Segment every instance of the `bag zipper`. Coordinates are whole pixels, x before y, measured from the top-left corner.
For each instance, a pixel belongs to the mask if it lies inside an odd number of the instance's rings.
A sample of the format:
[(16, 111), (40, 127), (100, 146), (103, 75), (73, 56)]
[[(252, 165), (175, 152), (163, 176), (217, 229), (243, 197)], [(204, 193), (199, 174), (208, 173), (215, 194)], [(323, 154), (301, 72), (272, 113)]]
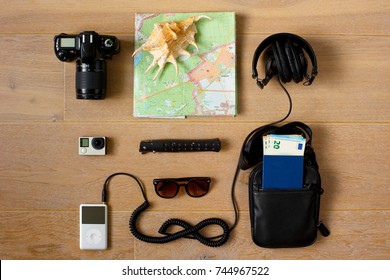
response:
[(319, 221), (319, 224), (317, 226), (318, 230), (320, 231), (321, 235), (325, 237), (329, 236), (330, 232), (326, 226), (321, 222), (323, 221)]

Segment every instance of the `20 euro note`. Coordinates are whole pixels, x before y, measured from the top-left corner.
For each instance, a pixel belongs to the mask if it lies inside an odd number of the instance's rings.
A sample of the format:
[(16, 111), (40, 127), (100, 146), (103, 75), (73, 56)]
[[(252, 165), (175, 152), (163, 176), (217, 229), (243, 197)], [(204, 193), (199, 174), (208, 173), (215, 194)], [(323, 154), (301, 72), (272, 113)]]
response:
[(263, 151), (264, 155), (282, 155), (303, 156), (305, 148), (306, 140), (303, 136), (299, 135), (288, 135), (270, 134), (263, 137)]

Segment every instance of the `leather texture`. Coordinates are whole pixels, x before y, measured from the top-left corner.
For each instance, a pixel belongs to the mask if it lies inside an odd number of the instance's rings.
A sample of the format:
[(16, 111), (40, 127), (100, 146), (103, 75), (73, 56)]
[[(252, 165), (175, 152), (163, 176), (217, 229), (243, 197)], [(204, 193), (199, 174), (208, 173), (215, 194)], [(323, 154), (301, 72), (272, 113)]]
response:
[[(300, 247), (310, 245), (316, 241), (318, 227), (323, 224), (319, 221), (320, 205), (320, 198), (323, 192), (321, 185), (321, 179), (314, 151), (311, 146), (312, 134), (310, 127), (303, 123), (299, 122), (292, 122), (280, 127), (270, 126), (261, 127), (250, 134), (252, 142), (250, 145), (259, 144), (259, 139), (263, 136), (271, 133), (288, 134), (294, 134), (298, 133), (306, 137), (307, 140), (305, 149), (304, 162), (303, 187), (298, 189), (268, 189), (266, 190), (262, 189), (262, 149), (253, 149), (247, 146), (248, 142), (243, 147), (242, 152), (247, 148), (247, 153), (257, 153), (252, 155), (258, 159), (249, 176), (249, 199), (251, 227), (251, 233), (253, 241), (258, 246), (270, 248), (277, 248)], [(255, 161), (251, 158), (246, 163), (253, 163)], [(249, 164), (244, 167), (253, 167)], [(252, 139), (255, 135), (256, 140)]]
[(255, 244), (262, 247), (275, 248), (301, 247), (310, 245), (314, 243), (317, 237), (317, 227), (319, 223), (320, 197), (322, 192), (318, 170), (309, 165), (305, 165), (305, 173), (304, 175), (305, 185), (302, 189), (286, 190), (264, 190), (261, 188), (262, 174), (262, 164), (260, 163), (255, 167), (250, 175), (249, 191), (250, 199), (250, 210), (252, 239)]

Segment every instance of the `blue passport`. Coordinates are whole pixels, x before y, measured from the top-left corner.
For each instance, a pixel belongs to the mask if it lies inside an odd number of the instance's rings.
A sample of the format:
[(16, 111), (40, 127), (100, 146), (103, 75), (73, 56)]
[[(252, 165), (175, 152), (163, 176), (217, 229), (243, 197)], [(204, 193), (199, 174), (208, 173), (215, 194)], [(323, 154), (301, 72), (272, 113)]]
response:
[(262, 189), (295, 189), (303, 187), (303, 172), (304, 160), (303, 156), (289, 155), (264, 155), (263, 158)]

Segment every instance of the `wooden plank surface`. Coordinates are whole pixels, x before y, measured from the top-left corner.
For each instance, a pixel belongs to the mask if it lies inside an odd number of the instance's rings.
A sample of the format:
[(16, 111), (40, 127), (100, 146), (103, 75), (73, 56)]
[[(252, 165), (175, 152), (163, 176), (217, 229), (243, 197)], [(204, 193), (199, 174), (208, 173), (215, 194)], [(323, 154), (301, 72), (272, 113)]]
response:
[[(24, 211), (31, 209), (38, 210), (61, 210), (76, 209), (81, 202), (99, 202), (102, 186), (106, 177), (115, 172), (130, 172), (141, 178), (151, 200), (157, 208), (165, 211), (177, 209), (184, 204), (188, 210), (192, 209), (231, 210), (230, 198), (229, 194), (241, 144), (247, 133), (257, 126), (251, 124), (213, 123), (209, 124), (199, 123), (162, 124), (149, 122), (145, 130), (145, 123), (102, 123), (77, 124), (71, 123), (39, 124), (4, 124), (0, 126), (2, 133), (0, 139), (2, 143), (9, 143), (0, 148), (3, 157), (11, 160), (1, 162), (0, 167), (4, 184), (2, 196), (4, 200), (0, 205), (1, 210), (17, 209)], [(388, 161), (390, 154), (389, 150), (372, 149), (377, 145), (390, 133), (390, 125), (386, 124), (313, 124), (313, 143), (316, 148), (325, 192), (322, 206), (324, 210), (332, 210), (384, 209), (388, 208), (390, 188), (388, 184), (390, 177)], [(151, 139), (155, 134), (167, 139), (173, 132), (178, 138), (185, 138), (191, 130), (198, 131), (198, 138), (213, 137), (220, 137), (223, 149), (218, 153), (175, 154), (157, 153), (142, 154), (138, 152), (141, 139)], [(180, 198), (167, 201), (158, 198), (154, 191), (152, 182), (154, 178), (208, 176), (213, 180), (210, 193), (201, 199), (202, 203), (189, 197), (182, 193)], [(134, 181), (119, 177), (112, 181), (113, 186), (110, 193), (111, 210), (125, 210), (134, 209), (142, 197)], [(77, 144), (79, 135), (95, 135), (99, 133), (108, 136), (108, 154), (103, 157), (79, 157)], [(248, 210), (247, 180), (249, 171), (241, 171), (236, 192), (241, 210)], [(368, 138), (361, 137), (362, 132), (372, 136)], [(382, 167), (382, 174), (378, 176), (378, 166)], [(359, 146), (359, 155), (354, 151)], [(353, 146), (350, 137), (355, 138)], [(26, 139), (27, 134), (33, 141)], [(234, 130), (234, 138), (230, 135)]]
[(326, 1), (263, 1), (243, 0), (239, 1), (231, 0), (226, 1), (220, 0), (208, 2), (187, 0), (173, 1), (150, 0), (147, 5), (142, 1), (130, 1), (122, 0), (113, 2), (105, 1), (96, 6), (96, 1), (90, 0), (76, 2), (70, 0), (62, 1), (60, 5), (54, 1), (47, 0), (30, 2), (18, 1), (17, 3), (5, 2), (2, 6), (0, 25), (4, 33), (62, 33), (65, 27), (70, 32), (79, 32), (81, 26), (86, 30), (93, 30), (99, 28), (100, 32), (117, 33), (134, 33), (134, 22), (133, 13), (138, 12), (163, 13), (170, 12), (235, 11), (238, 16), (238, 33), (276, 33), (282, 31), (293, 31), (300, 34), (345, 34), (384, 35), (388, 34), (389, 17), (388, 19), (389, 6), (386, 1), (376, 0), (366, 3), (358, 0), (341, 2), (336, 0)]
[[(79, 224), (78, 217), (78, 211), (54, 212), (49, 211), (39, 212), (13, 212), (0, 212), (1, 239), (2, 243), (2, 259), (170, 259), (190, 259), (199, 260), (218, 259), (308, 259), (388, 259), (388, 250), (384, 250), (388, 245), (388, 235), (383, 235), (384, 231), (390, 232), (389, 225), (382, 222), (390, 218), (389, 211), (326, 211), (322, 213), (323, 219), (332, 225), (332, 234), (326, 238), (319, 235), (315, 244), (308, 247), (289, 249), (269, 249), (258, 247), (251, 241), (249, 222), (249, 215), (247, 211), (242, 212), (240, 216), (241, 221), (229, 240), (225, 245), (217, 248), (206, 247), (193, 240), (183, 239), (164, 244), (153, 244), (140, 241), (132, 236), (127, 225), (131, 212), (124, 211), (112, 212), (109, 218), (110, 222), (109, 232), (110, 236), (109, 249), (105, 251), (87, 251), (79, 250), (79, 242), (75, 235), (78, 231)], [(188, 213), (182, 212), (160, 212), (152, 211), (144, 213), (141, 219), (142, 223), (140, 230), (152, 236), (162, 236), (156, 232), (161, 224), (169, 218), (182, 218), (194, 224), (206, 218), (217, 216), (227, 221), (232, 220), (233, 212), (215, 211), (191, 212), (191, 219)], [(367, 228), (367, 220), (372, 224)], [(206, 231), (205, 235), (211, 233)]]
[[(357, 37), (331, 36), (321, 37), (311, 35), (306, 37), (317, 51), (318, 67), (319, 74), (311, 86), (305, 87), (300, 84), (288, 83), (288, 89), (293, 99), (293, 111), (291, 115), (291, 119), (304, 119), (309, 122), (382, 122), (390, 119), (388, 91), (388, 83), (376, 81), (386, 81), (390, 72), (390, 56), (384, 56), (382, 52), (378, 52), (377, 49), (386, 49), (390, 44), (390, 37), (361, 36)], [(95, 121), (128, 120), (132, 118), (133, 110), (133, 80), (129, 78), (133, 76), (133, 67), (123, 67), (124, 60), (133, 65), (131, 56), (134, 49), (131, 43), (131, 36), (120, 37), (124, 43), (123, 51), (119, 55), (108, 62), (108, 90), (106, 102), (96, 102), (92, 104), (76, 100), (74, 88), (75, 80), (75, 64), (66, 64), (65, 85), (65, 119), (75, 121), (80, 120)], [(288, 109), (288, 99), (276, 81), (272, 80), (263, 91), (259, 89), (251, 76), (252, 72), (251, 68), (253, 53), (257, 46), (267, 36), (259, 35), (238, 36), (238, 64), (242, 66), (242, 71), (238, 71), (238, 109), (239, 113), (234, 119), (227, 117), (228, 121), (256, 121), (271, 122), (284, 116)], [(257, 69), (261, 78), (265, 77), (264, 70), (264, 65), (260, 60)], [(201, 120), (213, 122), (216, 118), (208, 117)], [(376, 67), (382, 70), (376, 71), (369, 70)]]
[[(387, 145), (390, 134), (390, 100), (388, 90), (390, 67), (389, 5), (384, 1), (186, 1), (148, 1), (148, 11), (142, 1), (100, 1), (62, 1), (60, 6), (56, 1), (1, 1), (0, 24), (0, 259), (390, 259), (390, 185), (390, 152)], [(321, 201), (321, 218), (332, 231), (328, 238), (319, 237), (315, 244), (306, 248), (278, 250), (259, 248), (251, 241), (248, 205), (248, 171), (240, 172), (236, 187), (236, 195), (240, 213), (240, 219), (227, 244), (217, 248), (206, 247), (195, 241), (185, 239), (162, 245), (145, 243), (134, 238), (128, 230), (128, 220), (131, 213), (142, 201), (142, 196), (136, 184), (127, 177), (118, 177), (111, 180), (109, 202), (110, 237), (108, 251), (91, 252), (79, 250), (79, 204), (100, 202), (102, 183), (112, 173), (121, 171), (133, 173), (144, 183), (151, 206), (143, 215), (139, 228), (154, 236), (164, 220), (175, 217), (194, 223), (213, 216), (219, 217), (232, 224), (233, 214), (230, 196), (231, 185), (241, 146), (247, 134), (255, 128), (282, 117), (287, 111), (287, 98), (273, 79), (261, 92), (251, 77), (251, 63), (254, 50), (265, 37), (276, 32), (293, 32), (306, 38), (316, 52), (320, 73), (310, 88), (291, 83), (286, 86), (292, 95), (294, 107), (289, 120), (299, 120), (310, 124), (314, 134), (313, 144), (316, 151), (325, 192)], [(237, 61), (239, 114), (235, 117), (220, 117), (190, 118), (181, 120), (137, 119), (132, 116), (134, 12), (203, 11), (206, 6), (208, 11), (235, 11), (237, 16)], [(76, 100), (74, 90), (75, 63), (61, 63), (53, 53), (53, 36), (62, 32), (77, 33), (84, 30), (95, 30), (100, 33), (118, 36), (121, 41), (121, 53), (108, 62), (108, 92), (105, 101), (93, 102)], [(141, 154), (138, 150), (140, 140), (156, 138), (221, 138), (222, 150), (218, 153), (168, 154)], [(211, 176), (212, 180), (210, 192), (200, 199), (190, 198), (183, 192), (169, 201), (160, 198), (154, 193), (152, 181), (155, 177)], [(108, 137), (108, 154), (103, 157), (80, 157), (77, 148), (78, 137), (84, 135), (103, 135)], [(263, 75), (263, 65), (258, 63), (259, 74)]]

